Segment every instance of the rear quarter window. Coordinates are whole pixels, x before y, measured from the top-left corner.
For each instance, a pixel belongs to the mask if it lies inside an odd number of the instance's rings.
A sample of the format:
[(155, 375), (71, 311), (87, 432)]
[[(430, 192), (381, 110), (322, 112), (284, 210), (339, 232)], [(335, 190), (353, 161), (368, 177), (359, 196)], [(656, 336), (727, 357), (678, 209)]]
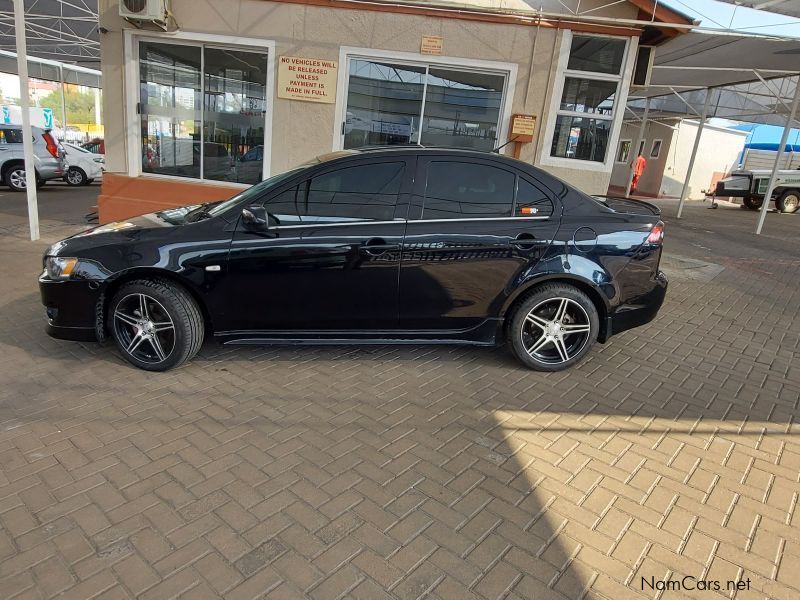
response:
[(518, 179), (514, 216), (529, 217), (548, 217), (552, 216), (554, 210), (553, 203), (548, 194), (540, 188), (522, 177)]
[(9, 144), (22, 144), (23, 142), (22, 131), (15, 129), (0, 129), (0, 145)]

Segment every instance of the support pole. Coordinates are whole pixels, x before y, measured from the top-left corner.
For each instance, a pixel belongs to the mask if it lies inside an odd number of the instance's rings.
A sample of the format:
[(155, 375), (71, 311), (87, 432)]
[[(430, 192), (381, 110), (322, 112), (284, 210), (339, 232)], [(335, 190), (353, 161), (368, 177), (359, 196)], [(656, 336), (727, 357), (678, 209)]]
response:
[(67, 132), (66, 101), (64, 83), (64, 74), (63, 65), (59, 65), (60, 85), (61, 107), (62, 137), (63, 141), (67, 141), (66, 138)]
[(683, 185), (679, 202), (677, 214), (677, 218), (681, 218), (683, 207), (688, 195), (689, 189), (689, 185), (702, 133), (707, 117), (713, 90), (712, 88), (706, 88), (705, 100), (703, 110), (701, 114), (696, 136), (694, 142), (692, 151), (687, 169), (686, 177)]
[(31, 241), (39, 240), (39, 220), (36, 187), (36, 181), (32, 132), (30, 118), (30, 105), (24, 9), (24, 0), (13, 0), (14, 6), (15, 29), (18, 73), (20, 84), (20, 101), (22, 116), (22, 123), (24, 158), (26, 174), (26, 186), (27, 202)]
[(762, 230), (768, 208), (775, 186), (777, 174), (788, 139), (792, 124), (797, 112), (798, 102), (800, 99), (800, 74), (797, 79), (795, 91), (789, 114), (786, 121), (783, 131), (780, 144), (778, 148), (766, 192), (762, 203), (755, 233), (760, 236)]
[(643, 139), (644, 139), (651, 100), (648, 96), (646, 100), (645, 108), (637, 137), (629, 152), (629, 157), (633, 156), (628, 176), (625, 192), (625, 196), (626, 198), (630, 197), (635, 169), (636, 161), (638, 157), (639, 147)]

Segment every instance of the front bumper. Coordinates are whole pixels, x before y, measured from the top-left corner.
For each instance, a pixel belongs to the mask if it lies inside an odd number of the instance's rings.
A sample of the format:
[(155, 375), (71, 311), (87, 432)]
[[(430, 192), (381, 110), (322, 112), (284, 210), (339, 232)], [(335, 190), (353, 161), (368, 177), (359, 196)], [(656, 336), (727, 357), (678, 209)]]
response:
[(100, 283), (96, 281), (80, 280), (54, 281), (43, 275), (39, 279), (39, 284), (42, 303), (46, 307), (47, 323), (47, 333), (55, 338), (80, 341), (97, 341), (96, 326), (97, 306), (102, 294)]
[(635, 303), (624, 305), (610, 316), (607, 337), (651, 322), (657, 315), (664, 302), (668, 285), (668, 278), (662, 270), (657, 272), (652, 289), (645, 295), (637, 299)]

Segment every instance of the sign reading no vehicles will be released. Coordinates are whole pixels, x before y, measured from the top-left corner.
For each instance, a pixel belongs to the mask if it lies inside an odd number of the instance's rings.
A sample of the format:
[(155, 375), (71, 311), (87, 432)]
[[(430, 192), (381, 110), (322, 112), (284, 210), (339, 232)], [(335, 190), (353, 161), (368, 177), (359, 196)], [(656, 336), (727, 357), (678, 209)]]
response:
[(335, 103), (338, 68), (337, 61), (299, 57), (281, 56), (279, 60), (278, 71), (278, 97), (287, 99), (323, 103)]

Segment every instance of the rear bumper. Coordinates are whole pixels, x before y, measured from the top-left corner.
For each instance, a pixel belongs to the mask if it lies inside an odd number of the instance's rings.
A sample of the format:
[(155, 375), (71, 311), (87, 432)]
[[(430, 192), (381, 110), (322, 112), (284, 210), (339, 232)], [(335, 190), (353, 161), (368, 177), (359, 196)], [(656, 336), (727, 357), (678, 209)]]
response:
[(654, 279), (654, 286), (648, 293), (637, 299), (635, 303), (628, 304), (621, 307), (610, 316), (608, 326), (608, 337), (651, 322), (657, 315), (664, 301), (668, 285), (668, 280), (664, 271), (659, 271)]
[(97, 304), (101, 295), (100, 287), (96, 281), (53, 281), (40, 276), (39, 284), (42, 303), (45, 307), (47, 320), (47, 333), (55, 338), (82, 341), (93, 341), (97, 340), (95, 324)]

